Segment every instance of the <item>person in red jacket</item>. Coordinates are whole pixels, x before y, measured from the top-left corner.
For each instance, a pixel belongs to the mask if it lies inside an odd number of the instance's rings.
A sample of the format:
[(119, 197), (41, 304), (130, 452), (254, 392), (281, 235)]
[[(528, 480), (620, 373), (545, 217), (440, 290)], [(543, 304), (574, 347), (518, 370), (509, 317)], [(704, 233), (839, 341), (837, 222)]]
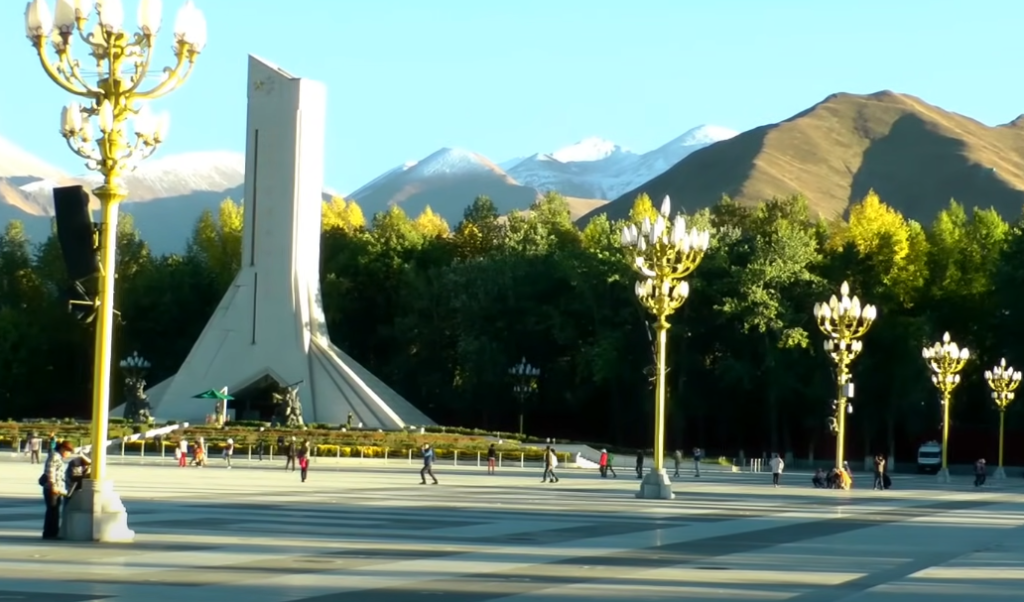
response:
[(608, 470), (608, 454), (606, 449), (602, 449), (601, 452), (599, 462), (599, 471), (602, 478), (607, 478)]

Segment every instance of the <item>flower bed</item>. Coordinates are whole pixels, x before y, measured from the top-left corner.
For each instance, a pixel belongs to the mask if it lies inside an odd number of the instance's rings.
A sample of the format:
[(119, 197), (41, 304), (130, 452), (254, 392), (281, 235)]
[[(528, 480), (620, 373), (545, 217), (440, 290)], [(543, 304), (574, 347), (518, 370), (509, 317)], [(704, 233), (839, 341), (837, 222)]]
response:
[[(312, 425), (306, 429), (270, 428), (257, 423), (231, 423), (223, 427), (198, 425), (175, 431), (158, 441), (153, 439), (127, 442), (123, 446), (128, 453), (160, 454), (161, 446), (173, 449), (173, 444), (182, 438), (192, 442), (202, 437), (213, 454), (219, 454), (229, 438), (235, 442), (237, 453), (246, 453), (263, 441), (265, 454), (281, 455), (277, 443), (281, 436), (287, 442), (294, 437), (297, 442), (309, 440), (316, 456), (375, 458), (407, 456), (410, 450), (416, 455), (423, 444), (432, 444), (439, 459), (452, 459), (455, 453), (473, 455), (485, 452), (493, 442), (500, 453), (522, 455), (527, 462), (541, 459), (543, 450), (535, 445), (525, 446), (515, 439), (494, 439), (497, 433), (487, 436), (486, 432), (467, 429), (449, 429), (434, 427), (422, 434), (417, 431), (383, 431), (356, 429), (329, 428), (325, 425)], [(25, 423), (0, 422), (0, 447), (11, 448), (35, 433), (44, 438), (52, 433), (79, 446), (89, 444), (91, 426), (79, 422), (55, 420)], [(130, 424), (123, 420), (112, 419), (109, 426), (109, 438), (114, 439), (149, 429)], [(563, 462), (568, 454), (561, 454)]]

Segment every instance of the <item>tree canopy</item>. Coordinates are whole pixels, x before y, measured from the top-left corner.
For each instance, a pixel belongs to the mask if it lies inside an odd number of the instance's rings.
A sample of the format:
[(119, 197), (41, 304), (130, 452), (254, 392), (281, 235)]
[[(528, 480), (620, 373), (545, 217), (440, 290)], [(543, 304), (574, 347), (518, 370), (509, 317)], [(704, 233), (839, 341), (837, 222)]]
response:
[[(690, 223), (711, 229), (713, 244), (691, 279), (690, 300), (673, 316), (669, 340), (669, 445), (757, 455), (771, 451), (829, 455), (833, 444), (825, 424), (836, 389), (810, 310), (847, 280), (863, 301), (877, 304), (880, 314), (852, 368), (857, 390), (848, 441), (851, 457), (880, 451), (908, 456), (922, 440), (937, 437), (941, 410), (919, 351), (946, 332), (977, 353), (966, 368), (953, 405), (954, 458), (992, 455), (991, 428), (997, 418), (981, 373), (1002, 357), (1024, 369), (1024, 329), (1017, 300), (1024, 298), (1024, 219), (1009, 224), (991, 209), (967, 209), (953, 200), (927, 227), (907, 219), (872, 191), (841, 220), (829, 222), (810, 214), (802, 196), (770, 199), (752, 208), (727, 200), (687, 217)], [(533, 434), (628, 446), (649, 446), (652, 417), (650, 321), (633, 296), (633, 277), (618, 246), (619, 225), (600, 215), (580, 230), (571, 222), (565, 198), (547, 193), (527, 211), (501, 216), (487, 197), (474, 199), (454, 228), (428, 208), (413, 218), (395, 206), (367, 220), (357, 203), (339, 198), (324, 203), (321, 262), (323, 303), (334, 343), (443, 425), (515, 430), (518, 410), (507, 369), (523, 357), (542, 370), (538, 391), (526, 404), (526, 430)], [(67, 284), (55, 235), (33, 246), (17, 221), (9, 223), (0, 238), (0, 409), (4, 417), (88, 416), (93, 326), (73, 320), (62, 294)], [(199, 217), (183, 253), (154, 257), (126, 215), (119, 228), (117, 355), (141, 352), (152, 364), (151, 384), (175, 373), (240, 266), (243, 206), (229, 199)], [(643, 195), (632, 209), (632, 220), (655, 215), (655, 205)], [(1010, 405), (1009, 429), (1024, 428), (1024, 409)]]

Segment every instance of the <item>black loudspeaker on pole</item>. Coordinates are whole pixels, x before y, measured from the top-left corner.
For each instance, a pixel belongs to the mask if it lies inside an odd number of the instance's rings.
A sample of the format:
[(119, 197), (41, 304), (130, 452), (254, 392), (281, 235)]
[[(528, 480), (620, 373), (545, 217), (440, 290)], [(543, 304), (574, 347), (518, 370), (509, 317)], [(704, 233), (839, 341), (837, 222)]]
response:
[(70, 282), (66, 294), (69, 304), (69, 309), (78, 319), (88, 322), (95, 316), (94, 292), (95, 284), (94, 279), (100, 272), (96, 233), (89, 210), (89, 197), (82, 185), (53, 188), (55, 216), (58, 237), (65, 266)]
[(89, 197), (82, 185), (54, 188), (53, 193), (58, 238), (68, 276), (72, 282), (79, 282), (98, 275), (100, 271), (99, 260), (96, 246), (95, 231), (89, 210)]

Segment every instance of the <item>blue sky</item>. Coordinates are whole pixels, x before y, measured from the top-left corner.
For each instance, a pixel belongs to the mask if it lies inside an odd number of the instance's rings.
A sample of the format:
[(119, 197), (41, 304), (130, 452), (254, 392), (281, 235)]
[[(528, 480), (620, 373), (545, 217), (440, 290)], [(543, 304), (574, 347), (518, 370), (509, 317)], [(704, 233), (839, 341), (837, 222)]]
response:
[[(1024, 113), (1024, 78), (1019, 71), (1019, 28), (1024, 19), (1024, 3), (1007, 0), (869, 0), (826, 2), (819, 0), (432, 0), (198, 0), (208, 19), (210, 41), (188, 85), (153, 106), (172, 113), (170, 137), (160, 154), (200, 150), (244, 150), (245, 56), (255, 53), (297, 75), (325, 81), (330, 89), (326, 184), (346, 193), (395, 165), (447, 146), (467, 147), (496, 161), (561, 147), (594, 134), (638, 151), (650, 150), (698, 124), (709, 123), (742, 130), (786, 118), (837, 91), (867, 93), (883, 89), (914, 94), (931, 103), (995, 126)], [(0, 9), (0, 52), (7, 60), (0, 96), (0, 136), (73, 173), (83, 170), (57, 134), (59, 109), (70, 98), (46, 79), (23, 35), (22, 3), (5, 0)], [(164, 0), (166, 30), (157, 47), (165, 61), (170, 59), (170, 29), (180, 1)], [(126, 13), (134, 26), (136, 1), (126, 0)]]

